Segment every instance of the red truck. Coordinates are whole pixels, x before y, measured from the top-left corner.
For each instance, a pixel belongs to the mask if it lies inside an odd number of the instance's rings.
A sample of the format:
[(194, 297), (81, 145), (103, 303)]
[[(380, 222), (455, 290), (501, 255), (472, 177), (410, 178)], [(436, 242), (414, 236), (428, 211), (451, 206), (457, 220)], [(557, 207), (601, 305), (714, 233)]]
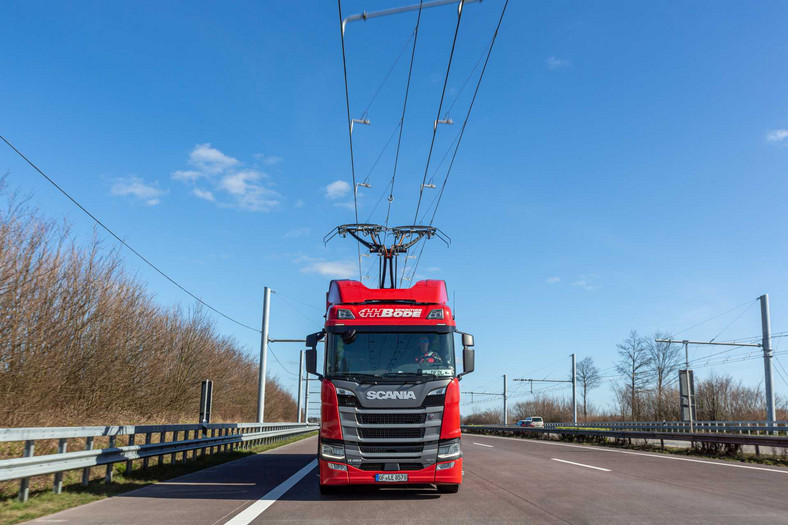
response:
[[(321, 420), (318, 449), (321, 494), (326, 494), (341, 486), (362, 484), (385, 485), (434, 484), (441, 493), (456, 493), (462, 481), (462, 458), (459, 403), (460, 399), (459, 379), (474, 369), (473, 336), (457, 331), (449, 304), (445, 282), (438, 280), (419, 281), (408, 289), (371, 289), (356, 280), (333, 280), (330, 284), (324, 330), (307, 336), (306, 370), (321, 379)], [(462, 334), (463, 370), (459, 375), (455, 368), (454, 333)], [(317, 371), (317, 344), (325, 340), (324, 370)]]

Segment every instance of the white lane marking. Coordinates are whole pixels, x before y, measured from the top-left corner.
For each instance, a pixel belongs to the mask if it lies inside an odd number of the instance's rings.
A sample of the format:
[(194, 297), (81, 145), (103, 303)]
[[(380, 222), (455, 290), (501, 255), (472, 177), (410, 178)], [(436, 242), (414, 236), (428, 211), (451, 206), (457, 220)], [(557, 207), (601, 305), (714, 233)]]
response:
[(609, 472), (612, 470), (604, 468), (573, 462), (556, 458), (551, 458), (552, 460), (568, 464), (584, 467), (602, 471)]
[(257, 483), (248, 483), (216, 482), (160, 482), (159, 485), (174, 485), (197, 486), (255, 486)]
[(494, 446), (481, 443), (473, 442), (474, 445), (483, 446), (483, 447), (494, 448), (492, 447)]
[(317, 459), (315, 459), (278, 486), (270, 491), (258, 500), (228, 521), (224, 525), (248, 525), (268, 508), (317, 466)]
[(524, 443), (540, 444), (576, 448), (593, 451), (599, 451), (623, 454), (627, 454), (662, 459), (700, 463), (725, 467), (739, 468), (777, 473), (788, 474), (788, 470), (781, 470), (728, 463), (677, 457), (668, 455), (653, 454), (621, 450), (616, 450), (608, 448), (567, 444), (539, 440), (518, 438), (512, 438), (500, 436), (485, 436), (485, 438), (509, 440)]

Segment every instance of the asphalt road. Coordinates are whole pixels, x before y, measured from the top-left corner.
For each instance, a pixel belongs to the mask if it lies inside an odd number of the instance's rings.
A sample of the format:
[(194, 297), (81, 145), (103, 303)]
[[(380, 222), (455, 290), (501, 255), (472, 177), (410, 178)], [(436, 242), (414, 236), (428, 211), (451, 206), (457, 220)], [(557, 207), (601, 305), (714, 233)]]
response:
[(276, 522), (387, 523), (420, 522), (603, 523), (699, 524), (788, 523), (788, 469), (731, 462), (707, 460), (553, 442), (463, 435), (465, 480), (458, 494), (440, 495), (432, 488), (356, 488), (339, 495), (320, 497), (317, 485), (317, 470), (313, 466), (317, 438), (311, 438), (264, 453), (43, 518), (30, 523), (129, 524), (241, 524)]

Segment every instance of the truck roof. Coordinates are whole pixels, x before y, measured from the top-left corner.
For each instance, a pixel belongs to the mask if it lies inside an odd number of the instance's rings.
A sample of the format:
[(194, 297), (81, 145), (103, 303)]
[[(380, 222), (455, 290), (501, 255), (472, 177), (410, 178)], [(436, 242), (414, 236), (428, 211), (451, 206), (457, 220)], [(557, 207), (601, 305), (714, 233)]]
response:
[(387, 289), (369, 288), (359, 281), (351, 280), (332, 280), (327, 295), (327, 310), (331, 305), (346, 304), (378, 304), (412, 302), (418, 304), (432, 304), (444, 306), (448, 305), (448, 296), (445, 281), (441, 280), (424, 280), (416, 282), (412, 287), (408, 288)]

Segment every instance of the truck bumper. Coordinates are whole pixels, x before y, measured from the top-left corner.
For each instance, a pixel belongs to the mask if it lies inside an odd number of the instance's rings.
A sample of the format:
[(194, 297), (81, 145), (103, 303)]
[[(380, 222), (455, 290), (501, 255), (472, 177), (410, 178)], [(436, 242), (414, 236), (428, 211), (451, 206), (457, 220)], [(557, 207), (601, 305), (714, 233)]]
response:
[[(320, 484), (333, 486), (342, 485), (362, 485), (362, 484), (383, 486), (394, 485), (425, 484), (460, 484), (462, 480), (462, 458), (451, 461), (438, 463), (438, 465), (450, 463), (454, 463), (453, 467), (437, 470), (437, 464), (421, 470), (399, 471), (365, 471), (346, 464), (347, 470), (337, 470), (330, 468), (327, 460), (319, 459)], [(375, 474), (400, 473), (408, 475), (408, 482), (375, 482)]]

